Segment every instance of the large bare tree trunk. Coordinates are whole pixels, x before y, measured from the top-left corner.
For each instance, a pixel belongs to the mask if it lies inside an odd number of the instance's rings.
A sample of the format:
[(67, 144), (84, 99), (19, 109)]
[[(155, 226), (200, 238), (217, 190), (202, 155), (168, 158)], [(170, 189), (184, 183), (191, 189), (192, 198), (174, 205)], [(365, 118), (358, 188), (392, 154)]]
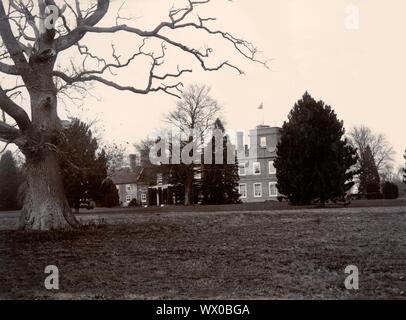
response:
[[(29, 90), (30, 92), (32, 116), (32, 127), (28, 136), (28, 141), (22, 150), (26, 157), (27, 173), (27, 186), (20, 221), (20, 227), (25, 230), (45, 230), (64, 229), (76, 227), (79, 224), (72, 212), (65, 195), (62, 177), (58, 159), (58, 147), (61, 137), (62, 126), (57, 114), (57, 97), (51, 74), (46, 77), (42, 77), (38, 78), (37, 85)], [(46, 66), (39, 64), (38, 68), (45, 68), (50, 65)]]
[(52, 151), (45, 151), (41, 159), (36, 160), (31, 159), (27, 159), (27, 186), (26, 193), (20, 220), (20, 227), (25, 230), (47, 230), (72, 228), (79, 225), (71, 210), (65, 196), (61, 174), (56, 154)]

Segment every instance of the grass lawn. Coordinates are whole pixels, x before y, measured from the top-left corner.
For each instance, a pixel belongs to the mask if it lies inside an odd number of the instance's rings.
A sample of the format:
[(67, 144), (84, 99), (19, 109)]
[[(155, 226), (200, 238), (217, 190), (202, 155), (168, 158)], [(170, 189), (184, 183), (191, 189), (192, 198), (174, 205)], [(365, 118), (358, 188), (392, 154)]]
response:
[[(61, 234), (25, 234), (15, 231), (0, 231), (0, 298), (57, 298), (99, 298), (139, 299), (204, 298), (246, 299), (257, 298), (385, 298), (406, 299), (406, 210), (395, 211), (382, 207), (374, 210), (351, 208), (333, 214), (320, 210), (281, 212), (274, 214), (262, 212), (246, 212), (146, 214), (133, 218), (131, 223), (113, 225), (109, 224)], [(60, 273), (60, 291), (50, 292), (44, 289), (44, 270), (47, 265), (57, 265)], [(345, 268), (349, 264), (358, 265), (360, 272), (360, 290), (350, 292), (344, 288)]]

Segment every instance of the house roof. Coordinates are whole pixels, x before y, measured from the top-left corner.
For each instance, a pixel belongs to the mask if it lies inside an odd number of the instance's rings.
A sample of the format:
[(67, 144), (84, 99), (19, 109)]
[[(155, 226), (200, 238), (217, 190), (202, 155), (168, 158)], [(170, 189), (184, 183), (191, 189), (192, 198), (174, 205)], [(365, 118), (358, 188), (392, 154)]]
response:
[(134, 184), (138, 182), (139, 182), (143, 169), (142, 167), (135, 167), (133, 170), (129, 168), (124, 168), (117, 171), (110, 177), (114, 184), (118, 185), (123, 184)]

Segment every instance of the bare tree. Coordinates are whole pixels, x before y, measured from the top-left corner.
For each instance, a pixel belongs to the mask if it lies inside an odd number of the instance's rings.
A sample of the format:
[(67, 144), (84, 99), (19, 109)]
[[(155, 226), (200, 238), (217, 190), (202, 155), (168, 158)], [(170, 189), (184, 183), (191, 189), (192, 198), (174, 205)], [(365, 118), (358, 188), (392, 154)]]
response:
[(176, 127), (181, 132), (187, 134), (194, 130), (203, 138), (209, 130), (213, 128), (214, 123), (218, 117), (221, 108), (217, 101), (212, 98), (210, 94), (211, 89), (207, 86), (194, 84), (189, 86), (181, 95), (181, 99), (176, 103), (176, 108), (165, 117), (166, 122)]
[(107, 158), (108, 174), (108, 176), (112, 176), (113, 174), (124, 166), (125, 160), (124, 161), (125, 153), (125, 147), (121, 145), (114, 143), (110, 144), (106, 144), (103, 148), (105, 150)]
[(149, 157), (150, 156), (150, 152), (152, 148), (158, 139), (160, 139), (160, 135), (154, 139), (150, 137), (148, 137), (134, 144), (134, 148), (135, 148), (140, 158), (141, 165), (145, 166), (146, 164), (151, 165)]
[(350, 141), (354, 147), (358, 149), (359, 162), (358, 163), (358, 169), (360, 169), (360, 163), (365, 152), (368, 146), (370, 147), (378, 170), (380, 174), (384, 174), (388, 169), (392, 167), (394, 151), (392, 147), (389, 143), (386, 138), (383, 134), (377, 134), (373, 133), (371, 129), (365, 126), (360, 126), (356, 127), (353, 127), (349, 133)]
[[(192, 57), (204, 71), (215, 71), (228, 67), (243, 75), (242, 70), (228, 60), (221, 61), (213, 66), (209, 61), (214, 51), (213, 48), (197, 49), (177, 39), (176, 32), (186, 30), (194, 32), (197, 38), (204, 33), (209, 37), (220, 39), (235, 49), (236, 53), (252, 61), (263, 63), (256, 59), (257, 49), (249, 42), (212, 27), (214, 17), (201, 17), (198, 13), (198, 7), (208, 5), (211, 0), (186, 0), (184, 7), (170, 9), (167, 18), (151, 29), (145, 30), (134, 25), (121, 24), (122, 18), (118, 13), (115, 25), (106, 27), (99, 24), (108, 13), (111, 0), (86, 1), (86, 9), (83, 1), (75, 0), (56, 1), (52, 0), (0, 0), (0, 72), (10, 78), (16, 80), (16, 86), (7, 89), (0, 86), (0, 107), (15, 123), (10, 124), (0, 120), (0, 141), (17, 145), (26, 157), (28, 186), (21, 217), (21, 225), (23, 229), (42, 230), (76, 227), (78, 222), (69, 207), (64, 193), (58, 159), (58, 144), (61, 132), (61, 122), (57, 113), (58, 95), (72, 88), (82, 90), (90, 83), (100, 83), (118, 90), (142, 94), (161, 92), (179, 97), (183, 82), (175, 80), (193, 69), (180, 67), (172, 71), (164, 70), (163, 66), (167, 65), (166, 52), (169, 47)], [(129, 35), (128, 40), (141, 45), (124, 60), (112, 45), (112, 53), (109, 59), (92, 52), (84, 42), (93, 34), (113, 34), (120, 32)], [(146, 85), (142, 87), (129, 86), (111, 80), (105, 74), (114, 75), (114, 70), (127, 67), (138, 58), (147, 61), (148, 68)], [(31, 116), (11, 98), (14, 92), (22, 87), (28, 95), (31, 112)], [(76, 49), (81, 57), (80, 61), (66, 61), (68, 49)], [(147, 41), (159, 41), (159, 50), (147, 49)]]
[[(217, 101), (210, 96), (210, 88), (203, 85), (191, 85), (182, 94), (182, 99), (178, 101), (175, 110), (169, 113), (164, 120), (177, 128), (180, 133), (187, 140), (183, 143), (194, 143), (198, 149), (207, 138), (206, 136), (213, 127), (215, 122), (219, 115), (221, 108)], [(192, 205), (193, 185), (196, 165), (194, 163), (188, 164), (183, 163), (177, 166), (177, 169), (182, 171), (181, 175), (184, 179), (185, 195), (185, 205)]]

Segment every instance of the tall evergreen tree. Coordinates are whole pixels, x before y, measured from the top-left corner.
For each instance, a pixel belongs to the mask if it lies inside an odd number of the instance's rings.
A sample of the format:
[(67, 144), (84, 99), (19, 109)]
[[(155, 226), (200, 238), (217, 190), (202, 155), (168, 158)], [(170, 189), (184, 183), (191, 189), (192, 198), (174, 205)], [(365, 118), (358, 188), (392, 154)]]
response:
[(2, 155), (0, 162), (0, 210), (15, 210), (19, 207), (17, 198), (18, 196), (18, 190), (21, 180), (15, 160), (11, 151), (8, 151)]
[(108, 208), (116, 207), (120, 205), (120, 201), (119, 196), (116, 185), (114, 183), (111, 179), (108, 178), (103, 181), (100, 192), (102, 196), (102, 200), (99, 200), (101, 205)]
[(240, 198), (239, 187), (238, 189), (239, 184), (240, 176), (239, 178), (238, 161), (236, 156), (235, 164), (228, 164), (224, 166), (224, 189), (225, 199), (224, 204), (235, 204), (241, 202)]
[(102, 185), (107, 176), (107, 163), (108, 159), (104, 150), (98, 151), (98, 144), (97, 140), (93, 135), (89, 125), (77, 119), (73, 119), (68, 127), (64, 131), (64, 140), (60, 147), (61, 151), (60, 164), (63, 175), (64, 188), (69, 202), (72, 207), (78, 210), (80, 206), (81, 199), (91, 199), (98, 202), (102, 201), (104, 196)]
[(207, 151), (212, 153), (212, 163), (203, 163), (202, 170), (201, 191), (203, 198), (203, 204), (231, 204), (239, 202), (240, 195), (238, 191), (238, 183), (239, 179), (238, 170), (238, 163), (235, 157), (235, 164), (227, 164), (227, 156), (229, 151), (229, 137), (223, 133), (225, 133), (225, 129), (220, 119), (217, 119), (214, 124), (214, 129), (222, 132), (224, 136), (222, 140), (222, 146), (221, 150), (223, 154), (222, 156), (223, 162), (222, 164), (215, 164), (216, 154), (216, 140), (214, 136), (212, 137), (209, 150)]
[(360, 171), (360, 182), (359, 191), (366, 194), (375, 193), (380, 193), (380, 178), (379, 173), (371, 149), (368, 145), (365, 150), (361, 156), (361, 160), (360, 162), (361, 166)]
[(277, 147), (277, 158), (274, 164), (277, 172), (277, 187), (280, 193), (286, 195), (293, 204), (309, 204), (317, 200), (323, 205), (327, 200), (341, 198), (353, 185), (352, 179), (355, 172), (352, 168), (357, 160), (356, 150), (352, 148), (344, 137), (343, 121), (338, 120), (334, 111), (322, 101), (316, 101), (306, 92), (301, 99), (295, 104), (281, 130), (281, 137)]

